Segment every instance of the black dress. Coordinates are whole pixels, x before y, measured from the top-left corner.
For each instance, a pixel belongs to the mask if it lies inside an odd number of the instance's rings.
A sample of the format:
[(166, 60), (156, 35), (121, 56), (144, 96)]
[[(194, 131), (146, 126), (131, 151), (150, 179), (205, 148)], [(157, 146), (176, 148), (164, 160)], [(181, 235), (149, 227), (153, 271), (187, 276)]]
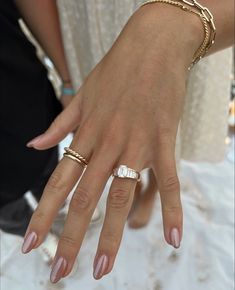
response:
[(21, 30), (18, 21), (20, 15), (13, 1), (8, 0), (0, 1), (0, 208), (15, 201), (23, 196), (26, 191), (30, 190), (34, 191), (35, 195), (39, 199), (43, 188), (57, 163), (57, 147), (43, 151), (38, 151), (26, 148), (26, 143), (33, 138), (45, 131), (56, 116), (61, 110), (61, 105), (57, 100), (52, 86), (47, 77), (47, 71), (36, 55), (35, 48), (27, 39)]

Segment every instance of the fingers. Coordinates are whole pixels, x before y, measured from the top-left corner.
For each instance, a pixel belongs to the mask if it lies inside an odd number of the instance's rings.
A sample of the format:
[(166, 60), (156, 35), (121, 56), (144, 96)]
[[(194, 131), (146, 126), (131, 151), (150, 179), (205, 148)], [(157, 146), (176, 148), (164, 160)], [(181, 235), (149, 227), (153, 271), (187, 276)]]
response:
[(43, 241), (50, 228), (57, 213), (63, 204), (68, 194), (72, 189), (75, 184), (83, 172), (83, 168), (75, 163), (69, 160), (70, 159), (63, 158), (51, 176), (45, 188), (42, 196), (38, 206), (31, 218), (28, 228), (26, 232), (24, 242), (22, 248), (22, 253), (27, 253), (33, 249), (38, 247)]
[(78, 126), (80, 119), (80, 99), (78, 95), (77, 95), (63, 111), (62, 113), (57, 116), (46, 132), (27, 143), (27, 147), (32, 147), (39, 150), (42, 150), (50, 148), (56, 145)]
[(60, 278), (67, 276), (72, 269), (74, 262), (79, 251), (87, 229), (93, 213), (95, 209), (101, 194), (110, 175), (113, 167), (114, 161), (111, 154), (105, 154), (96, 152), (92, 157), (84, 174), (75, 191), (69, 206), (69, 209), (63, 232), (60, 238), (51, 273), (51, 281), (54, 283), (58, 282)]
[[(68, 158), (64, 157), (60, 162), (54, 171), (49, 180), (45, 188), (42, 196), (38, 206), (33, 215), (27, 229), (25, 236), (24, 242), (22, 248), (22, 252), (26, 253), (35, 248), (39, 246), (43, 241), (50, 228), (53, 221), (68, 195), (84, 171), (84, 167), (76, 162)], [(91, 153), (91, 149), (87, 145), (80, 143), (79, 145), (80, 147), (79, 152), (84, 156), (89, 159)]]
[(182, 237), (182, 228), (183, 218), (182, 207), (180, 197), (180, 186), (177, 174), (175, 159), (174, 146), (172, 140), (167, 138), (163, 143), (159, 144), (158, 149), (157, 156), (153, 167), (157, 180), (160, 193), (162, 208), (163, 221), (165, 240), (171, 245), (176, 248), (179, 248)]
[[(95, 279), (100, 279), (103, 275), (107, 274), (112, 270), (114, 263), (121, 241), (126, 220), (131, 207), (133, 201), (134, 193), (137, 181), (132, 179), (126, 179), (115, 177), (112, 183), (108, 197), (107, 201), (105, 218), (102, 229), (100, 237), (97, 251), (96, 256), (94, 262), (94, 272), (93, 274)], [(139, 171), (139, 166), (134, 166), (130, 167), (138, 171)], [(129, 167), (130, 163), (126, 163)], [(121, 164), (126, 164), (124, 163), (118, 163)]]
[(129, 227), (137, 229), (137, 228), (141, 228), (147, 225), (151, 217), (152, 212), (154, 207), (154, 203), (157, 192), (157, 185), (156, 178), (152, 170), (153, 169), (149, 169), (147, 173), (147, 183), (146, 185), (141, 182), (137, 184), (135, 192), (135, 197), (132, 209), (129, 217), (128, 218), (128, 223)]

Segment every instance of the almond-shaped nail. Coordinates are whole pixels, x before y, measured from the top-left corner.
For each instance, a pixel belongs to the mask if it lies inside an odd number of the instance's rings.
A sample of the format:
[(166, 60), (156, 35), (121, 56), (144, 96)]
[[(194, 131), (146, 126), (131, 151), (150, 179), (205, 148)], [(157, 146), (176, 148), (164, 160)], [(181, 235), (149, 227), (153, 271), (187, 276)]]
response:
[(58, 257), (55, 263), (53, 263), (52, 271), (51, 272), (50, 279), (52, 283), (57, 283), (63, 276), (64, 275), (68, 264), (66, 260), (62, 257)]
[(31, 232), (29, 233), (28, 233), (24, 240), (22, 247), (22, 253), (27, 253), (31, 251), (35, 245), (37, 240), (37, 234), (35, 232)]
[(44, 134), (42, 134), (38, 136), (33, 139), (26, 144), (26, 146), (30, 148), (35, 146), (38, 141), (40, 141), (40, 140)]
[(180, 237), (179, 230), (177, 228), (173, 228), (171, 231), (170, 235), (171, 245), (176, 248), (179, 248), (180, 246)]
[(108, 265), (108, 257), (106, 255), (102, 255), (96, 262), (94, 269), (94, 271), (93, 275), (95, 279), (101, 279), (105, 273), (106, 269), (107, 271)]

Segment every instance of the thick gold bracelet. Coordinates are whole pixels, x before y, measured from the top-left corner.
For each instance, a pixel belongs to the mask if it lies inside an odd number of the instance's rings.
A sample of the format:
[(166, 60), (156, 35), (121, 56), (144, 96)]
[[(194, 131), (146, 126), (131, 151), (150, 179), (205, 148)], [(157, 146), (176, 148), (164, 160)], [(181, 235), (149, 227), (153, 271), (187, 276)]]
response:
[(208, 8), (201, 6), (197, 1), (193, 0), (191, 0), (191, 2), (187, 0), (175, 0), (177, 1), (169, 0), (149, 0), (142, 3), (140, 7), (144, 6), (148, 4), (157, 3), (164, 3), (179, 7), (180, 8), (184, 11), (196, 14), (198, 16), (199, 16), (202, 22), (204, 30), (204, 39), (202, 43), (198, 49), (195, 53), (190, 67), (189, 68), (189, 69), (194, 65), (202, 58), (203, 58), (208, 51), (210, 47), (214, 44), (216, 32), (216, 30), (213, 19), (213, 15), (211, 13), (208, 9)]

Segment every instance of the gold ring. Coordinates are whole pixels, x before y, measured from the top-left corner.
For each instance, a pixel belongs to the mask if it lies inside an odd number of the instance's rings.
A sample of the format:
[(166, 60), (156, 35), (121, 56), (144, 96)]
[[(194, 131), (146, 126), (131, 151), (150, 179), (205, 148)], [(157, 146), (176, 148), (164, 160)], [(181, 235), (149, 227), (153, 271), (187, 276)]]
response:
[(77, 152), (68, 147), (66, 147), (64, 148), (65, 152), (63, 155), (66, 157), (68, 157), (73, 160), (77, 162), (85, 167), (88, 165), (88, 161), (81, 155)]
[(84, 167), (88, 166), (84, 163), (84, 162), (72, 155), (68, 153), (64, 153), (63, 156), (66, 157), (67, 157), (75, 161)]

